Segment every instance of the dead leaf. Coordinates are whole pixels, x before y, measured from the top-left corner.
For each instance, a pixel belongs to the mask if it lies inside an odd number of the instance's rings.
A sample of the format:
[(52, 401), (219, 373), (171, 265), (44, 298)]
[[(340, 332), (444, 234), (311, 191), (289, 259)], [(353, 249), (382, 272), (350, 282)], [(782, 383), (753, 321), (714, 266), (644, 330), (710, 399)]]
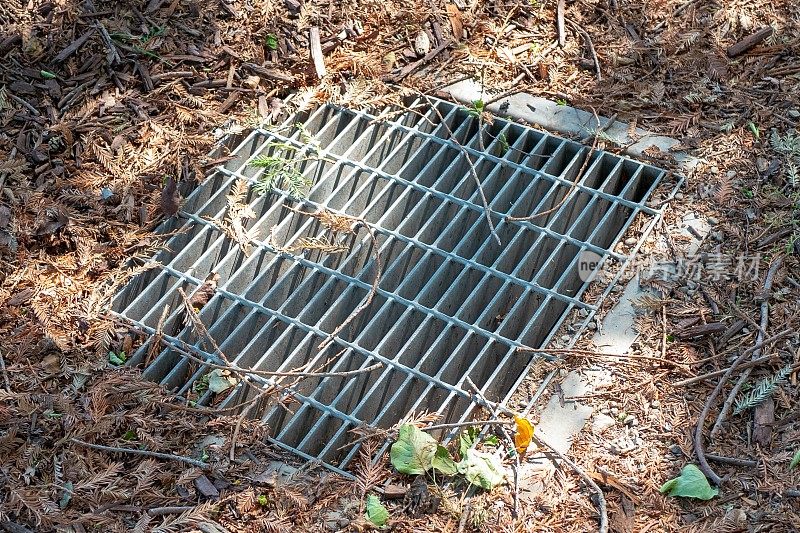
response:
[(516, 431), (514, 437), (515, 446), (518, 453), (522, 455), (525, 453), (531, 442), (534, 431), (533, 425), (525, 418), (514, 415), (514, 419), (516, 426)]
[(27, 288), (17, 293), (13, 296), (7, 300), (6, 304), (11, 307), (16, 307), (22, 305), (27, 302), (31, 299), (34, 293), (34, 288)]
[(619, 504), (615, 502), (610, 502), (609, 523), (609, 530), (615, 533), (632, 533), (634, 530), (635, 519), (634, 521), (635, 511), (634, 506), (630, 499), (623, 495)]
[(160, 207), (163, 214), (168, 217), (172, 217), (179, 211), (180, 205), (180, 198), (177, 189), (177, 182), (170, 175), (167, 180), (163, 190), (162, 190), (160, 202)]
[(214, 273), (209, 274), (203, 284), (193, 293), (189, 299), (191, 306), (198, 311), (204, 307), (215, 293), (220, 277), (218, 273), (214, 272)]
[(69, 217), (65, 210), (58, 208), (48, 208), (45, 213), (44, 219), (37, 227), (35, 231), (35, 236), (51, 235), (69, 223)]
[(601, 484), (616, 489), (626, 497), (630, 499), (631, 502), (636, 503), (638, 502), (638, 498), (634, 494), (631, 488), (629, 487), (612, 474), (605, 472), (590, 472), (590, 476), (596, 481)]
[(454, 37), (457, 42), (463, 37), (463, 25), (461, 16), (461, 12), (455, 4), (448, 4), (446, 7), (448, 17), (450, 21)]

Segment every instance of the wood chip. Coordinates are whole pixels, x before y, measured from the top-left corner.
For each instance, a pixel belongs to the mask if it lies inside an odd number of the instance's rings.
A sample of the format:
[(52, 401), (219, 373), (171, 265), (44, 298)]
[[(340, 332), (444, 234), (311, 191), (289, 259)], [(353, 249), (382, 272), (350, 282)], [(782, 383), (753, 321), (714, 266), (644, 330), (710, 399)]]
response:
[(315, 26), (312, 26), (309, 31), (310, 53), (316, 74), (319, 79), (323, 79), (327, 74), (322, 50), (320, 40), (319, 28)]
[(245, 63), (241, 66), (263, 77), (287, 83), (292, 83), (295, 81), (293, 77), (280, 71), (266, 68), (253, 63)]
[(685, 329), (685, 330), (675, 333), (675, 337), (681, 340), (686, 340), (724, 332), (728, 328), (722, 323), (709, 323)]
[(772, 436), (772, 427), (775, 421), (775, 404), (774, 399), (770, 397), (756, 407), (754, 411), (753, 432), (753, 440), (757, 443), (764, 449), (769, 449)]
[(748, 51), (773, 34), (773, 29), (771, 26), (767, 26), (762, 28), (756, 32), (746, 37), (728, 48), (727, 53), (728, 57), (733, 58), (738, 56)]
[(94, 32), (94, 28), (89, 28), (84, 34), (74, 41), (53, 58), (52, 63), (57, 64), (62, 62), (75, 52), (91, 37)]
[(204, 497), (209, 498), (219, 498), (219, 492), (210, 480), (204, 475), (202, 475), (194, 480), (194, 484), (197, 489)]
[(383, 490), (383, 494), (385, 499), (399, 499), (404, 497), (408, 491), (408, 487), (401, 485), (390, 484), (385, 486)]
[(446, 7), (447, 14), (450, 22), (453, 33), (454, 39), (459, 42), (463, 36), (463, 26), (460, 9), (454, 4), (448, 4)]

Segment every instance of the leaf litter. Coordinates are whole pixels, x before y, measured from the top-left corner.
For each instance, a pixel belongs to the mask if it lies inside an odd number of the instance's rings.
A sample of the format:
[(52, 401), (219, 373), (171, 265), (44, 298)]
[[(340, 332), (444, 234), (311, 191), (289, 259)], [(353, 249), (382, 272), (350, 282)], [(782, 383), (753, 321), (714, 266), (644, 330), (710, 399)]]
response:
[[(361, 107), (400, 100), (383, 82), (399, 78), (413, 90), (433, 90), (467, 73), (500, 92), (521, 88), (675, 136), (709, 162), (690, 182), (683, 198), (717, 219), (722, 239), (705, 241), (730, 253), (753, 249), (769, 256), (786, 255), (770, 307), (770, 331), (796, 326), (798, 234), (796, 130), (798, 118), (798, 5), (788, 2), (715, 6), (677, 0), (648, 3), (613, 1), (601, 7), (579, 2), (568, 5), (565, 47), (557, 49), (554, 2), (442, 2), (420, 7), (408, 2), (315, 2), (213, 3), (150, 1), (134, 7), (104, 0), (42, 2), (7, 1), (0, 5), (0, 285), (0, 360), (4, 376), (0, 414), (0, 449), (3, 453), (0, 523), (41, 531), (59, 527), (173, 531), (195, 528), (289, 530), (344, 529), (364, 517), (348, 507), (346, 495), (362, 498), (349, 481), (316, 474), (261, 486), (249, 482), (277, 452), (264, 443), (265, 427), (241, 420), (237, 445), (252, 456), (232, 463), (227, 454), (237, 417), (193, 406), (196, 397), (180, 398), (140, 378), (137, 369), (115, 368), (146, 338), (103, 315), (104, 304), (131, 275), (142, 270), (162, 242), (152, 231), (163, 217), (180, 216), (180, 200), (224, 155), (217, 144), (219, 134), (280, 116), (279, 97), (299, 89), (298, 102), (328, 101)], [(649, 445), (621, 457), (604, 451), (604, 442), (583, 434), (574, 445), (578, 462), (608, 483), (608, 496), (639, 529), (673, 530), (741, 527), (742, 513), (753, 529), (790, 530), (800, 519), (789, 503), (797, 494), (797, 421), (790, 416), (796, 400), (796, 369), (769, 391), (777, 416), (769, 446), (756, 456), (748, 440), (749, 411), (734, 416), (712, 451), (754, 458), (759, 470), (721, 464), (745, 489), (733, 512), (712, 501), (687, 513), (657, 491), (692, 447), (687, 433), (707, 392), (704, 387), (672, 390), (670, 369), (634, 371), (622, 365), (626, 395), (592, 400), (597, 407), (623, 410), (649, 422), (637, 427)], [(666, 300), (668, 328), (690, 315), (734, 326), (714, 306), (757, 323), (760, 280), (712, 280), (695, 293), (672, 291)], [(423, 518), (406, 517), (389, 501), (396, 527), (476, 530), (509, 527), (510, 495), (498, 488), (459, 506), (453, 486), (429, 485), (444, 500), (438, 512)], [(592, 509), (566, 497), (582, 490), (568, 474), (557, 472), (523, 510), (518, 522), (536, 530), (583, 531), (596, 527)], [(698, 374), (722, 369), (732, 349), (753, 344), (752, 323), (717, 346), (713, 338), (679, 341), (667, 349)], [(189, 457), (215, 465), (219, 501), (207, 501), (195, 482), (203, 473), (179, 463), (124, 453), (128, 447)], [(764, 383), (794, 361), (795, 339), (774, 346), (775, 360), (750, 385)], [(661, 324), (648, 315), (640, 321), (640, 350), (660, 350)], [(318, 27), (325, 79), (318, 81), (310, 64), (308, 28)], [(501, 466), (481, 456), (472, 437), (459, 451), (483, 462), (476, 480), (489, 479)], [(731, 60), (724, 50), (761, 31), (766, 40)], [(451, 475), (450, 452), (435, 444), (430, 465)], [(635, 488), (642, 498), (633, 514), (614, 485)], [(68, 438), (121, 449), (117, 452), (78, 448)], [(589, 36), (599, 57), (604, 82), (596, 82)], [(514, 445), (526, 448), (528, 428), (519, 425)], [(230, 219), (232, 233), (243, 239), (241, 214)], [(668, 217), (678, 218), (682, 202), (674, 202)]]

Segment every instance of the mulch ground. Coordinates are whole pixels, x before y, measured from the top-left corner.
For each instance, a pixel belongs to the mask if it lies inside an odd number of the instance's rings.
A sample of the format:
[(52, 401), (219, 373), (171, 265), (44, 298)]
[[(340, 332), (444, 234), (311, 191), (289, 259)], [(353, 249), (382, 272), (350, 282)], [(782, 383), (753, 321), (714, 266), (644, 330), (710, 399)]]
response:
[[(267, 465), (283, 456), (263, 443), (267, 428), (245, 420), (237, 436), (237, 456), (229, 458), (230, 438), (240, 418), (208, 408), (191, 408), (131, 370), (111, 367), (107, 353), (129, 350), (136, 338), (102, 314), (109, 298), (130, 276), (129, 260), (150, 257), (161, 242), (152, 231), (173, 208), (170, 182), (187, 191), (217, 163), (207, 155), (223, 132), (253, 124), (272, 113), (275, 100), (298, 90), (310, 102), (332, 101), (357, 107), (392, 98), (394, 82), (423, 92), (439, 89), (446, 81), (472, 76), (498, 92), (525, 90), (680, 139), (683, 148), (705, 160), (670, 205), (667, 226), (691, 210), (715, 220), (702, 248), (707, 253), (760, 258), (761, 270), (752, 276), (682, 276), (657, 284), (662, 296), (644, 307), (636, 353), (675, 361), (680, 365), (607, 363), (619, 378), (608, 394), (587, 399), (598, 411), (636, 416), (641, 443), (624, 453), (611, 452), (601, 435), (583, 434), (572, 451), (585, 471), (610, 473), (603, 482), (615, 531), (795, 531), (800, 523), (800, 477), (788, 467), (798, 439), (797, 400), (800, 215), (800, 6), (793, 2), (714, 2), (683, 0), (568, 2), (564, 7), (564, 45), (559, 47), (557, 1), (328, 1), (159, 0), (120, 2), (101, 0), (7, 0), (0, 4), (0, 499), (0, 529), (13, 532), (62, 530), (211, 531), (304, 531), (364, 529), (364, 494), (387, 478), (403, 483), (385, 464), (360, 466), (357, 482), (348, 482), (311, 467), (283, 484)], [(394, 531), (585, 531), (597, 528), (596, 507), (577, 477), (566, 471), (557, 473), (515, 522), (509, 515), (510, 496), (504, 488), (469, 499), (444, 489), (437, 509), (422, 517), (419, 504), (389, 502)], [(712, 403), (702, 437), (708, 453), (753, 461), (744, 465), (711, 463), (724, 479), (721, 496), (707, 503), (665, 498), (656, 489), (696, 457), (691, 435), (718, 377), (680, 386), (680, 380), (729, 367), (741, 352), (785, 329), (791, 333), (765, 346), (743, 392), (788, 367), (766, 402), (729, 417), (710, 440), (711, 426), (732, 384)], [(92, 444), (203, 458), (213, 469), (173, 460), (92, 448)], [(774, 29), (764, 40), (730, 58), (730, 47), (768, 25)], [(312, 28), (319, 30), (322, 65), (310, 55)], [(764, 291), (767, 269), (778, 260), (770, 288)], [(578, 357), (566, 359), (565, 368), (586, 364)]]

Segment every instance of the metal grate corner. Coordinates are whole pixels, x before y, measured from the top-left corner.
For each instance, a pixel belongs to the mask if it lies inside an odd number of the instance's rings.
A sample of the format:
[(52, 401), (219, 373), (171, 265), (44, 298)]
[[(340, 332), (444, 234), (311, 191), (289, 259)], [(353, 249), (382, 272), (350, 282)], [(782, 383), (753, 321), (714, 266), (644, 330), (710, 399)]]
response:
[[(268, 424), (274, 443), (343, 473), (359, 450), (351, 430), (362, 425), (388, 429), (411, 412), (438, 412), (446, 423), (469, 420), (474, 407), (464, 383), (469, 376), (488, 398), (505, 402), (525, 376), (533, 354), (517, 351), (518, 346), (539, 347), (548, 342), (568, 313), (576, 308), (597, 309), (581, 299), (588, 286), (577, 274), (581, 254), (590, 250), (603, 260), (628, 260), (612, 248), (637, 215), (656, 216), (644, 203), (664, 175), (662, 170), (605, 152), (595, 152), (575, 184), (589, 148), (499, 118), (479, 129), (478, 121), (466, 108), (428, 98), (408, 103), (411, 110), (385, 109), (376, 115), (327, 105), (288, 117), (280, 126), (252, 131), (232, 152), (232, 157), (187, 198), (180, 217), (167, 221), (160, 230), (175, 233), (155, 259), (159, 266), (134, 278), (115, 298), (113, 312), (145, 333), (153, 334), (166, 305), (171, 309), (164, 323), (163, 344), (152, 361), (146, 361), (151, 338), (130, 358), (130, 364), (144, 366), (144, 375), (183, 395), (203, 389), (195, 385), (210, 369), (191, 362), (169, 346), (189, 345), (209, 361), (220, 360), (200, 337), (181, 322), (179, 287), (191, 294), (212, 271), (221, 276), (216, 291), (199, 316), (223, 353), (240, 367), (280, 372), (323, 368), (328, 374), (382, 366), (364, 373), (307, 377), (283, 395), (294, 403), (290, 411), (272, 400), (256, 412)], [(253, 190), (265, 171), (250, 164), (255, 157), (293, 153), (292, 171), (308, 180), (307, 199), (298, 199), (273, 186), (265, 195)], [(249, 255), (220, 228), (227, 211), (227, 197), (237, 179), (248, 183), (246, 201), (255, 215), (245, 226), (250, 243)], [(323, 210), (360, 219), (371, 231), (331, 235), (311, 213)], [(321, 351), (318, 345), (367, 300), (376, 274), (375, 252), (379, 251), (383, 271), (370, 304)], [(319, 249), (287, 251), (291, 244), (324, 236), (345, 251), (331, 254)], [(241, 387), (220, 405), (233, 405), (255, 395), (253, 387)], [(500, 243), (491, 235), (481, 194), (485, 195)], [(526, 222), (507, 219), (545, 213)], [(205, 391), (198, 403), (210, 403), (213, 394)]]

